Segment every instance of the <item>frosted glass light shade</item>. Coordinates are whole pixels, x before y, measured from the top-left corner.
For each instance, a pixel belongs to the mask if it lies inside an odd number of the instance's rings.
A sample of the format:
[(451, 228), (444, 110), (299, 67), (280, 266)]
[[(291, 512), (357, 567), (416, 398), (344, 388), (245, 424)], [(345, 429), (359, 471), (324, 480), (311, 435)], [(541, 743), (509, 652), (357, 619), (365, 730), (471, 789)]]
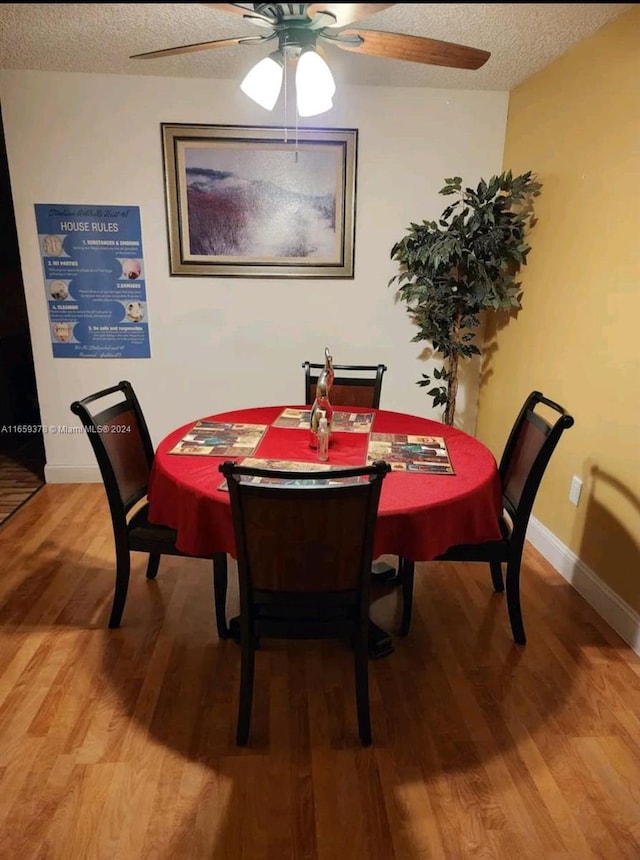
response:
[(304, 117), (314, 116), (329, 111), (333, 106), (333, 102), (330, 98), (323, 101), (316, 99), (309, 99), (297, 97), (297, 108), (299, 116)]
[(322, 57), (313, 50), (307, 50), (302, 52), (298, 60), (296, 72), (296, 88), (297, 108), (300, 116), (312, 116), (328, 111), (333, 105), (332, 98), (336, 90), (336, 85), (329, 67)]
[(279, 97), (283, 79), (283, 64), (277, 55), (272, 54), (258, 62), (248, 73), (240, 85), (241, 90), (254, 101), (269, 111), (273, 109)]

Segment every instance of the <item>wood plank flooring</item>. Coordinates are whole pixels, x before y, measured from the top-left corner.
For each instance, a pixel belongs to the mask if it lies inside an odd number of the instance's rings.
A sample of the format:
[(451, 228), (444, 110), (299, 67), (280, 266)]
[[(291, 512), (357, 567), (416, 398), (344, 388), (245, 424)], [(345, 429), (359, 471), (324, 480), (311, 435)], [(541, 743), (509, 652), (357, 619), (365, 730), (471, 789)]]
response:
[(44, 465), (44, 457), (37, 443), (26, 445), (17, 451), (4, 450), (0, 452), (0, 525), (44, 485), (43, 469)]
[[(201, 560), (163, 559), (156, 583), (144, 580), (146, 558), (137, 555), (121, 630), (107, 630), (113, 580), (113, 540), (102, 485), (46, 485), (0, 528), (0, 857), (4, 860), (384, 860), (638, 860), (640, 856), (640, 660), (533, 549), (527, 546), (523, 576), (523, 608), (529, 641), (525, 648), (513, 645), (503, 596), (492, 593), (489, 574), (481, 565), (424, 564), (417, 567), (414, 622), (408, 639), (395, 638), (395, 653), (370, 664), (374, 745), (364, 750), (358, 743), (350, 650), (338, 643), (264, 641), (258, 655), (253, 723), (249, 746), (239, 750), (234, 742), (239, 664), (238, 646), (215, 637), (211, 564)], [(389, 594), (373, 606), (374, 619), (388, 627), (397, 626), (397, 594)]]

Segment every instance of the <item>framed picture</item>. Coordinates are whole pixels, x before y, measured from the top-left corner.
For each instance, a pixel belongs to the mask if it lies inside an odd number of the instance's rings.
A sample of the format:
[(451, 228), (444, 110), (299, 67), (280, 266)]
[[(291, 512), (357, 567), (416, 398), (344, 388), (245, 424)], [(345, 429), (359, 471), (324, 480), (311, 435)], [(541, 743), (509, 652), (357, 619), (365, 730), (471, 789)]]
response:
[(354, 278), (354, 260), (357, 129), (299, 129), (286, 131), (282, 128), (208, 125), (161, 124), (162, 134), (171, 275), (292, 278)]

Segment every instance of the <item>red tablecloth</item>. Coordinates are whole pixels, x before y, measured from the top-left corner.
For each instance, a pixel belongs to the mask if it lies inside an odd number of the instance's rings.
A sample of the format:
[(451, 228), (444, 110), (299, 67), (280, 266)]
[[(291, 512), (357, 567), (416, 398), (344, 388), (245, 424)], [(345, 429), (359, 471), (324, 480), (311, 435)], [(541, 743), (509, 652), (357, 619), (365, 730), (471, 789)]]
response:
[[(393, 471), (385, 478), (379, 508), (374, 555), (392, 554), (416, 561), (430, 560), (452, 545), (500, 538), (498, 518), (502, 511), (501, 492), (496, 462), (491, 452), (476, 439), (452, 427), (421, 417), (383, 410), (373, 410), (375, 414), (372, 431), (378, 433), (401, 433), (445, 437), (455, 475), (411, 474)], [(150, 517), (152, 522), (169, 526), (177, 530), (177, 546), (183, 552), (198, 555), (226, 552), (235, 556), (235, 545), (228, 492), (219, 489), (223, 479), (217, 467), (225, 458), (202, 455), (173, 454), (169, 452), (193, 425), (193, 421), (170, 434), (158, 445), (149, 487)], [(310, 448), (308, 430), (274, 428), (270, 426), (286, 406), (270, 406), (239, 410), (208, 416), (206, 420), (265, 424), (269, 427), (252, 457), (318, 462), (316, 452)], [(368, 439), (367, 434), (333, 432), (331, 438), (329, 463), (364, 465)]]

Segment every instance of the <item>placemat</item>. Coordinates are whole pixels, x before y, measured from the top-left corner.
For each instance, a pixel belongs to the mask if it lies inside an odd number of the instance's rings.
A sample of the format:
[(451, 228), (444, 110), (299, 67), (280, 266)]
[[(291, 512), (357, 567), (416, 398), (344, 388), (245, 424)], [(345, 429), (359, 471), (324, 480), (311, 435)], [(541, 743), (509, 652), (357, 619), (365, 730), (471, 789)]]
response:
[(268, 425), (198, 421), (168, 453), (170, 454), (207, 455), (222, 457), (237, 457), (248, 456), (254, 453), (258, 445), (266, 432)]
[(394, 471), (404, 471), (412, 473), (455, 474), (444, 438), (435, 436), (372, 433), (369, 438), (367, 454), (367, 465), (377, 460), (384, 460), (389, 463)]
[[(331, 432), (369, 433), (373, 425), (374, 413), (365, 413), (341, 411), (334, 409), (331, 424)], [(271, 426), (279, 428), (300, 429), (308, 430), (310, 425), (311, 409), (285, 408)]]

